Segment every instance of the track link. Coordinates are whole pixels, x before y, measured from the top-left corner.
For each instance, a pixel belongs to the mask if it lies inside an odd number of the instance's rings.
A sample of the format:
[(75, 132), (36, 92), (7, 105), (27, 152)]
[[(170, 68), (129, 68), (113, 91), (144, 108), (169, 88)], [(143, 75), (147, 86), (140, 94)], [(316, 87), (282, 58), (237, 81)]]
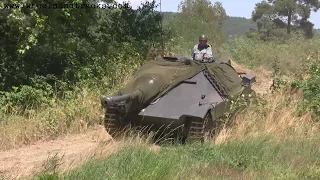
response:
[(116, 136), (120, 127), (119, 124), (119, 117), (118, 110), (115, 108), (108, 108), (105, 114), (105, 116), (104, 125), (107, 132), (112, 136)]
[(207, 134), (206, 133), (210, 132), (210, 131), (212, 127), (209, 122), (210, 120), (211, 122), (211, 117), (208, 113), (204, 119), (192, 119), (190, 123), (189, 128), (188, 141), (191, 141), (196, 142), (194, 141), (200, 142), (204, 142)]
[(203, 120), (201, 119), (197, 120), (192, 120), (190, 124), (189, 135), (189, 141), (203, 141), (204, 137), (204, 127), (205, 125)]

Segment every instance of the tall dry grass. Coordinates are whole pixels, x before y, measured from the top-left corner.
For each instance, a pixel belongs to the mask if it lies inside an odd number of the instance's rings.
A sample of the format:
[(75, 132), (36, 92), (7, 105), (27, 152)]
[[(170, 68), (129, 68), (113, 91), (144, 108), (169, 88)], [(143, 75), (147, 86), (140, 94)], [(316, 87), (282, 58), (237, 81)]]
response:
[(101, 96), (106, 96), (110, 95), (120, 87), (127, 83), (132, 76), (132, 70), (128, 70), (126, 74), (122, 74), (120, 83), (113, 86), (112, 88), (105, 90), (106, 94), (102, 94), (101, 91), (87, 87), (82, 88), (81, 93), (77, 94), (77, 98), (70, 100), (62, 100), (58, 101), (51, 107), (43, 109), (33, 109), (22, 115), (14, 112), (10, 114), (6, 114), (5, 120), (0, 121), (0, 150), (6, 150), (31, 144), (38, 141), (45, 141), (50, 140), (70, 134), (83, 133), (98, 125), (102, 124), (104, 116), (104, 110), (101, 105), (100, 100)]
[(299, 90), (290, 89), (285, 87), (272, 93), (269, 88), (272, 83), (274, 73), (278, 73), (279, 77), (283, 80), (290, 82), (297, 80), (304, 80), (309, 77), (309, 73), (308, 69), (311, 62), (319, 62), (320, 42), (318, 39), (307, 40), (296, 37), (289, 39), (288, 42), (279, 42), (273, 41), (267, 42), (263, 42), (253, 39), (237, 38), (231, 41), (233, 44), (229, 47), (234, 59), (235, 70), (253, 73), (257, 76), (257, 84), (253, 86), (254, 90), (261, 95), (261, 100), (259, 104), (252, 104), (246, 109), (240, 112), (231, 120), (233, 123), (231, 127), (227, 127), (223, 129), (215, 143), (221, 143), (232, 140), (268, 136), (272, 136), (279, 140), (284, 139), (304, 139), (316, 137), (320, 132), (320, 125), (314, 118), (312, 112), (300, 111), (300, 106), (303, 99), (303, 93)]
[(69, 104), (67, 103), (56, 105), (56, 106), (41, 110), (37, 110), (27, 116), (23, 116), (15, 114), (11, 114), (11, 115), (6, 122), (1, 123), (0, 128), (0, 150), (4, 150), (32, 143), (39, 140), (47, 140), (70, 133), (79, 133), (84, 131), (94, 124), (99, 124), (101, 121), (101, 109), (98, 95), (88, 93)]
[(311, 112), (304, 112), (301, 114), (298, 113), (299, 105), (303, 95), (299, 92), (290, 90), (287, 87), (275, 92), (266, 94), (261, 97), (262, 100), (257, 104), (251, 104), (248, 108), (237, 113), (232, 120), (232, 125), (223, 129), (217, 138), (215, 143), (220, 144), (228, 141), (241, 139), (261, 137), (271, 136), (279, 140), (290, 139), (309, 139), (318, 136), (320, 132), (320, 122), (316, 122), (311, 116)]
[(285, 41), (269, 41), (265, 42), (258, 39), (249, 39), (242, 37), (231, 39), (226, 48), (234, 60), (239, 63), (247, 66), (252, 69), (256, 68), (260, 66), (264, 66), (267, 70), (272, 71), (278, 69), (281, 74), (287, 76), (296, 78), (300, 78), (304, 74), (308, 67), (309, 59), (307, 58), (311, 55), (316, 55), (319, 50), (320, 44), (319, 39), (313, 39), (307, 40), (302, 37), (294, 37), (289, 39)]

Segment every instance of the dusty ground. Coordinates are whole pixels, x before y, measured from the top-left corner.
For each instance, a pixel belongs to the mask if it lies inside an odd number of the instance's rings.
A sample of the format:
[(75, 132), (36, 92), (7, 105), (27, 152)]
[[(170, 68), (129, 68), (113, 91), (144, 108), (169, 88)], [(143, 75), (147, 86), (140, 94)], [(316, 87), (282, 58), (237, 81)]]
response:
[[(30, 175), (46, 169), (56, 169), (60, 171), (66, 171), (83, 163), (86, 159), (96, 157), (106, 156), (115, 151), (118, 144), (114, 141), (112, 139), (109, 134), (105, 131), (103, 127), (99, 126), (99, 127), (85, 134), (81, 134), (60, 138), (59, 139), (45, 142), (41, 142), (21, 148), (0, 152), (0, 176), (7, 177), (10, 179), (24, 178)], [(272, 82), (270, 77), (270, 73), (261, 68), (251, 71), (233, 62), (232, 64), (238, 72), (249, 72), (257, 75), (257, 82), (253, 88), (259, 94), (263, 94), (268, 92)], [(150, 148), (153, 150), (157, 150), (160, 148), (155, 146)], [(59, 167), (55, 168), (56, 164)], [(55, 157), (56, 154), (56, 159), (51, 157)], [(57, 160), (57, 162), (53, 161)]]
[[(0, 177), (2, 176), (10, 178), (10, 179), (23, 178), (31, 174), (47, 169), (56, 169), (60, 171), (65, 171), (82, 163), (88, 158), (99, 157), (112, 153), (116, 148), (116, 144), (104, 129), (105, 128), (99, 126), (99, 127), (84, 134), (74, 135), (46, 142), (41, 142), (21, 148), (0, 152)], [(56, 163), (55, 160), (59, 160)], [(58, 165), (58, 167), (53, 167)]]
[(268, 93), (273, 82), (271, 77), (271, 73), (263, 68), (263, 67), (258, 68), (253, 70), (247, 69), (244, 67), (232, 61), (232, 65), (235, 69), (238, 72), (242, 72), (251, 73), (255, 75), (256, 75), (256, 84), (254, 84), (253, 89), (257, 94), (263, 94)]

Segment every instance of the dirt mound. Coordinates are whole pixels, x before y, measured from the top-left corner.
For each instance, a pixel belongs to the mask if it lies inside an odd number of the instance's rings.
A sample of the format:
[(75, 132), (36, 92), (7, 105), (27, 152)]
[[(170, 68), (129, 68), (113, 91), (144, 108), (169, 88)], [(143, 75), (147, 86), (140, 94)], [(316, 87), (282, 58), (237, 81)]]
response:
[(257, 83), (252, 86), (253, 90), (258, 94), (263, 94), (268, 93), (273, 82), (271, 77), (271, 73), (264, 68), (262, 67), (260, 67), (254, 70), (251, 70), (247, 68), (232, 61), (232, 65), (236, 70), (238, 72), (242, 72), (251, 73), (255, 75), (256, 75), (256, 79)]

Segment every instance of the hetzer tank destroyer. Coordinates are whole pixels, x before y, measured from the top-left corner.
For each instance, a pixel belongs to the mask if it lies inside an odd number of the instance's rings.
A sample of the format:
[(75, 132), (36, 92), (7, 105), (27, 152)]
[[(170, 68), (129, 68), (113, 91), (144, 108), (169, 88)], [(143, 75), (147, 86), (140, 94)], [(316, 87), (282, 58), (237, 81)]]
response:
[(115, 136), (123, 128), (129, 126), (133, 127), (137, 126), (141, 127), (146, 126), (156, 131), (160, 128), (171, 129), (180, 129), (179, 133), (184, 141), (191, 140), (202, 141), (206, 135), (206, 133), (215, 128), (215, 122), (227, 112), (230, 110), (230, 104), (233, 99), (239, 97), (250, 97), (252, 92), (251, 86), (255, 81), (255, 76), (251, 74), (240, 75), (231, 65), (230, 60), (224, 61), (212, 60), (194, 61), (185, 57), (159, 57), (154, 60), (149, 61), (145, 64), (134, 74), (133, 78), (129, 83), (114, 94), (114, 96), (101, 99), (101, 103), (106, 110), (104, 124), (106, 129), (110, 135)]

